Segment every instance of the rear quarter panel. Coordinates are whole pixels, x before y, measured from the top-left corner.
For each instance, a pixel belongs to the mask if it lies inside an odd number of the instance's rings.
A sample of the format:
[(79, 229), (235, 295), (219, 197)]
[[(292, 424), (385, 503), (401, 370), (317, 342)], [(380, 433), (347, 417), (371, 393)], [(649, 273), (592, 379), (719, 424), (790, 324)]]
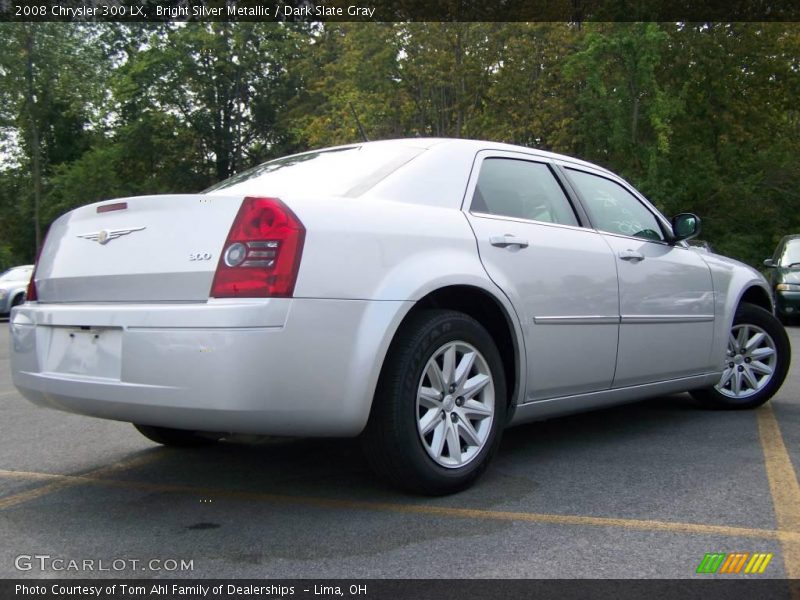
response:
[[(301, 266), (295, 290), (295, 297), (383, 300), (417, 300), (436, 287), (452, 284), (482, 284), (488, 280), (479, 260), (474, 236), (464, 215), (457, 209), (434, 207), (381, 200), (333, 198), (329, 200), (306, 201), (294, 199), (289, 202), (306, 227), (307, 231)], [(332, 211), (323, 204), (328, 201), (337, 205)]]
[[(480, 261), (474, 236), (465, 215), (460, 211), (460, 195), (453, 208), (401, 202), (374, 197), (344, 198), (284, 199), (306, 226), (306, 239), (294, 296), (298, 298), (329, 298), (376, 301), (375, 307), (346, 343), (359, 358), (362, 376), (355, 378), (366, 388), (352, 393), (372, 395), (388, 348), (403, 320), (416, 302), (435, 290), (452, 285), (472, 286), (488, 292), (503, 306), (512, 323), (521, 360), (525, 360), (519, 323), (512, 306), (501, 290), (489, 278)], [(383, 302), (397, 306), (397, 314), (389, 316), (379, 307)], [(336, 204), (333, 211), (328, 203)]]

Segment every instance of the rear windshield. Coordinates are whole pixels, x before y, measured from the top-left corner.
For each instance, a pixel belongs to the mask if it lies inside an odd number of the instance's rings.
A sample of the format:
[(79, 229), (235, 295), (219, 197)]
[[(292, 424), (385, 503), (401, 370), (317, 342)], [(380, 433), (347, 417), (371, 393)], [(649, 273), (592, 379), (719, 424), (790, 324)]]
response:
[(398, 168), (423, 152), (424, 148), (393, 144), (370, 144), (301, 154), (270, 161), (236, 175), (206, 190), (206, 193), (223, 191), (238, 194), (260, 194), (279, 195), (283, 194), (312, 195), (357, 196), (365, 192)]

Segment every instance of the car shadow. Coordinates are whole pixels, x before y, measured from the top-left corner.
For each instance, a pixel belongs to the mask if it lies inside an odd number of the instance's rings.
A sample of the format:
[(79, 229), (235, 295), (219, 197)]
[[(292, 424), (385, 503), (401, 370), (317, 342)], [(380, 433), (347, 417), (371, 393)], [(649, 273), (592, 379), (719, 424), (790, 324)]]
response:
[[(115, 475), (114, 479), (125, 479), (169, 486), (184, 486), (207, 490), (217, 489), (224, 493), (244, 493), (382, 501), (424, 502), (428, 500), (400, 492), (376, 478), (369, 469), (358, 439), (303, 439), (239, 436), (208, 447), (196, 448), (157, 448), (158, 456), (152, 463)], [(534, 469), (537, 460), (544, 456), (567, 463), (578, 454), (610, 447), (647, 445), (652, 434), (680, 436), (682, 427), (691, 422), (693, 431), (719, 413), (700, 410), (686, 393), (587, 413), (518, 426), (507, 430), (497, 457), (484, 478), (472, 489), (460, 495), (484, 494), (503, 470), (517, 467), (529, 461)], [(500, 490), (500, 497), (507, 498), (511, 490)], [(512, 495), (525, 493), (525, 489), (516, 491)]]

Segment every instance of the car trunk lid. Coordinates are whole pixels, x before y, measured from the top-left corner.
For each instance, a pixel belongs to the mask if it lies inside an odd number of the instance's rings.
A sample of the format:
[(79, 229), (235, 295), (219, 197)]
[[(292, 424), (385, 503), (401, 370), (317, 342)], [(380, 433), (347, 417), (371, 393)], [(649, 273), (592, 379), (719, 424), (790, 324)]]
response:
[(119, 199), (78, 208), (58, 219), (51, 227), (38, 263), (35, 277), (39, 302), (103, 302), (204, 301), (208, 299), (219, 256), (232, 222), (242, 202), (242, 197), (195, 194), (148, 196)]

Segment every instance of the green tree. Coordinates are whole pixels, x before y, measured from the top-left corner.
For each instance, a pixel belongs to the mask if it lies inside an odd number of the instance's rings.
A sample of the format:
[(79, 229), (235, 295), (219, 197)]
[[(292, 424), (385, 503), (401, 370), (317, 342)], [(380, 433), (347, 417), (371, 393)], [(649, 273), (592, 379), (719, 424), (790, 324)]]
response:
[[(91, 30), (83, 26), (54, 23), (0, 23), (0, 46), (5, 50), (0, 55), (0, 123), (6, 151), (28, 177), (30, 182), (22, 189), (22, 196), (29, 204), (34, 246), (37, 250), (41, 245), (43, 226), (42, 207), (47, 189), (47, 178), (53, 168), (80, 155), (90, 142), (93, 117), (96, 113), (102, 79), (97, 55), (91, 44)], [(5, 166), (4, 171), (14, 170), (13, 163)]]
[(656, 23), (612, 23), (608, 24), (587, 25), (587, 33), (580, 48), (567, 62), (565, 66), (568, 76), (578, 84), (575, 111), (579, 117), (574, 120), (576, 150), (586, 158), (614, 167), (629, 177), (643, 179), (658, 156), (669, 153), (673, 121), (680, 114), (682, 103), (681, 89), (665, 89), (659, 77), (662, 71), (665, 51), (670, 36)]
[(565, 65), (582, 41), (585, 30), (567, 23), (513, 23), (504, 26), (502, 34), (494, 38), (502, 45), (495, 64), (489, 65), (489, 84), (479, 119), (481, 136), (516, 144), (563, 152), (573, 152), (575, 147), (575, 135), (572, 125), (577, 116), (575, 104), (576, 83), (565, 76)]
[(172, 25), (152, 31), (145, 48), (131, 56), (121, 70), (118, 86), (120, 109), (126, 115), (155, 112), (174, 117), (173, 125), (190, 130), (197, 144), (186, 149), (193, 162), (200, 164), (208, 181), (223, 179), (265, 154), (270, 154), (288, 145), (287, 125), (281, 117), (281, 111), (292, 91), (288, 89), (289, 77), (287, 67), (293, 57), (295, 36), (289, 26), (273, 23), (191, 23), (179, 27)]
[(625, 176), (669, 214), (691, 209), (704, 217), (705, 236), (719, 250), (757, 265), (782, 235), (800, 230), (800, 168), (796, 160), (800, 143), (800, 26), (793, 23), (614, 23), (328, 23), (315, 25), (275, 23), (96, 24), (0, 23), (0, 217), (0, 261), (29, 261), (46, 226), (61, 213), (86, 202), (128, 195), (194, 191), (264, 159), (310, 148), (359, 141), (364, 133), (371, 139), (416, 136), (478, 137), (552, 150), (598, 162)]
[(756, 265), (771, 252), (780, 236), (800, 229), (800, 171), (795, 158), (799, 147), (797, 98), (798, 86), (798, 27), (794, 24), (741, 23), (737, 24), (670, 25), (670, 49), (664, 78), (668, 87), (680, 88), (684, 99), (681, 119), (675, 121), (673, 129), (673, 152), (645, 186), (673, 211), (693, 208), (704, 217), (705, 236), (722, 252)]
[(372, 140), (406, 136), (408, 100), (402, 85), (401, 68), (398, 60), (402, 47), (402, 41), (395, 24), (376, 24), (330, 23), (313, 32), (310, 45), (298, 67), (305, 87), (292, 103), (289, 115), (297, 135), (311, 147), (317, 147), (362, 141), (364, 136)]

